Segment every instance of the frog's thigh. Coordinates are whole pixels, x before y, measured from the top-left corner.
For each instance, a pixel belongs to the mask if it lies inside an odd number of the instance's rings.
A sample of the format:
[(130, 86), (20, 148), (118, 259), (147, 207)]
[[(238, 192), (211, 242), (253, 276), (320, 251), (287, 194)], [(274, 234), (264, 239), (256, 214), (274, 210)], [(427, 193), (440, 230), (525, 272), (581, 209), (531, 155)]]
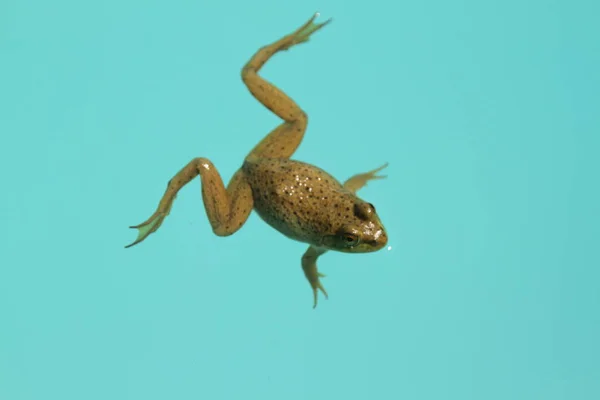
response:
[(280, 125), (272, 131), (257, 144), (248, 155), (246, 159), (259, 158), (290, 158), (301, 143), (306, 129), (306, 121), (302, 122), (286, 122)]
[(253, 207), (253, 201), (251, 188), (243, 171), (238, 170), (231, 179), (227, 187), (225, 187), (219, 173), (212, 163), (208, 159), (202, 158), (198, 158), (193, 161), (200, 174), (202, 186), (202, 197), (206, 213), (214, 233), (219, 236), (227, 236), (232, 234), (241, 228), (246, 221)]

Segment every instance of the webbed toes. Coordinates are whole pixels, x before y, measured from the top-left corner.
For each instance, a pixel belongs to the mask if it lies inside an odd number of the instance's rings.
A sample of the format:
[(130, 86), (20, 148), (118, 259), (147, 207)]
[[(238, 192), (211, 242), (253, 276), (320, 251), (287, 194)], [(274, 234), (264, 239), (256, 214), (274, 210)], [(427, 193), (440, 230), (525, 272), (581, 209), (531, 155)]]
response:
[(141, 242), (147, 238), (150, 234), (154, 232), (159, 228), (162, 223), (164, 219), (164, 215), (156, 213), (143, 223), (135, 226), (129, 226), (133, 229), (138, 229), (138, 235), (135, 241), (128, 245), (124, 247), (127, 248), (131, 247)]

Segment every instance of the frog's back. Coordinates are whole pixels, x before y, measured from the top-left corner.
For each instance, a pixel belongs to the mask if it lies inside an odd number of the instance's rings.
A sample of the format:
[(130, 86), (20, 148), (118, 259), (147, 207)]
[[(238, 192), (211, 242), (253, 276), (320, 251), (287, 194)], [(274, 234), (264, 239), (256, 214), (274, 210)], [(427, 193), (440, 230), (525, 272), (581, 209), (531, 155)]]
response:
[(293, 239), (308, 243), (314, 243), (322, 237), (323, 233), (331, 230), (333, 222), (331, 216), (333, 207), (342, 207), (349, 194), (338, 180), (318, 167), (298, 161), (286, 159), (260, 159), (245, 162), (242, 168), (252, 189), (255, 210), (264, 221), (285, 235)]

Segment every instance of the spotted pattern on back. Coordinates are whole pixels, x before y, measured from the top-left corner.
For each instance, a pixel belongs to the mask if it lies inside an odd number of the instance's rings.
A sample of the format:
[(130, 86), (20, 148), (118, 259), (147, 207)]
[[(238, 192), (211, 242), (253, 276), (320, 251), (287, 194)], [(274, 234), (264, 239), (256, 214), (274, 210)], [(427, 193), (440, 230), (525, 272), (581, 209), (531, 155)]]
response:
[(342, 184), (329, 174), (319, 168), (302, 162), (286, 159), (261, 159), (254, 162), (246, 162), (242, 168), (252, 189), (255, 210), (263, 220), (285, 235), (293, 239), (309, 243), (317, 243), (325, 234), (334, 234), (342, 225), (350, 223), (357, 218), (354, 209), (356, 197), (343, 188)]

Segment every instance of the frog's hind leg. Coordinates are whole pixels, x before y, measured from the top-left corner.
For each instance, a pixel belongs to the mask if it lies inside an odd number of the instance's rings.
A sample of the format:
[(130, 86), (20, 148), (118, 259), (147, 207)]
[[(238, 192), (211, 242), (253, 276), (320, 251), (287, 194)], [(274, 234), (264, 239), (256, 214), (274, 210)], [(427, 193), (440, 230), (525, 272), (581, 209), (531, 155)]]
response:
[(314, 20), (319, 14), (315, 14), (308, 22), (294, 32), (269, 45), (261, 47), (243, 68), (241, 73), (242, 79), (253, 96), (267, 108), (285, 121), (266, 136), (248, 155), (246, 159), (259, 158), (290, 158), (302, 141), (307, 125), (307, 115), (293, 100), (277, 87), (258, 75), (259, 71), (268, 60), (277, 52), (289, 49), (295, 45), (308, 41), (311, 34), (326, 25), (330, 20), (315, 25)]
[(251, 189), (242, 171), (238, 170), (225, 188), (219, 173), (210, 160), (203, 158), (195, 158), (177, 173), (168, 183), (167, 188), (154, 214), (144, 222), (131, 228), (138, 229), (138, 236), (135, 241), (126, 247), (130, 247), (141, 242), (160, 227), (164, 219), (169, 213), (176, 196), (180, 189), (200, 174), (202, 196), (206, 213), (215, 234), (219, 236), (227, 236), (236, 232), (246, 221), (253, 207), (253, 201)]

